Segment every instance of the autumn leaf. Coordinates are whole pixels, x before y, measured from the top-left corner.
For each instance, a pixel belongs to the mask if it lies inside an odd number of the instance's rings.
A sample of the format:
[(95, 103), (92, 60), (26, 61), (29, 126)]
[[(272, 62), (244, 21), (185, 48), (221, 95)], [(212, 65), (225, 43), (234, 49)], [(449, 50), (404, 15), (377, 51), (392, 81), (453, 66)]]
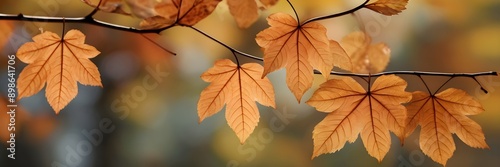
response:
[(313, 80), (313, 68), (318, 69), (326, 79), (335, 64), (333, 55), (330, 49), (329, 42), (326, 33), (326, 28), (322, 25), (315, 22), (310, 22), (301, 26), (291, 15), (281, 13), (271, 14), (267, 19), (270, 27), (257, 34), (256, 41), (264, 50), (264, 72), (261, 76), (265, 76), (269, 73), (285, 67), (287, 71), (286, 81), (289, 88), (294, 94), (299, 103), (303, 94), (312, 86)]
[[(257, 1), (258, 0), (227, 0), (227, 3), (229, 7), (229, 10), (231, 14), (235, 19), (237, 23), (240, 28), (247, 28), (251, 25), (258, 19), (259, 15), (259, 5)], [(279, 0), (259, 0), (262, 5), (261, 9), (265, 9), (270, 6), (274, 5)]]
[(382, 76), (375, 80), (369, 91), (365, 91), (365, 89), (352, 78), (335, 79), (329, 80), (321, 85), (306, 103), (316, 108), (319, 111), (329, 113), (321, 122), (316, 125), (313, 131), (314, 151), (313, 158), (322, 154), (335, 152), (343, 148), (347, 141), (354, 142), (360, 134), (364, 145), (370, 155), (375, 158), (380, 162), (389, 150), (391, 144), (390, 131), (394, 132), (398, 136), (403, 136), (404, 126), (406, 115), (406, 108), (400, 104), (405, 103), (411, 100), (411, 94), (403, 90), (408, 86), (404, 80), (394, 75)]
[(413, 98), (407, 107), (408, 111), (408, 117), (406, 123), (405, 136), (409, 136), (416, 128), (418, 124), (421, 126), (419, 143), (423, 153), (430, 157), (435, 161), (445, 166), (447, 161), (452, 156), (456, 147), (452, 135), (454, 133), (466, 144), (475, 148), (489, 148), (485, 141), (485, 136), (479, 124), (478, 124), (466, 116), (471, 115), (477, 115), (484, 111), (480, 103), (467, 94), (465, 91), (453, 88), (450, 88), (435, 95), (431, 95), (419, 91), (413, 92)]
[[(156, 12), (154, 11), (154, 7), (157, 3), (159, 1), (155, 0), (102, 0), (102, 1), (99, 7), (99, 10), (104, 12), (121, 14), (130, 16), (132, 15), (142, 19), (152, 17), (156, 15)], [(96, 8), (99, 3), (100, 0), (81, 0), (85, 3), (90, 6)]]
[[(127, 12), (123, 9), (124, 7), (122, 0), (101, 0), (102, 1), (100, 7), (99, 5), (99, 10), (110, 13), (114, 13), (126, 15), (132, 15), (128, 12)], [(83, 0), (81, 1), (83, 2), (90, 6), (96, 8), (100, 0)]]
[(334, 65), (340, 68), (348, 71), (352, 71), (353, 68), (352, 63), (350, 58), (345, 51), (338, 42), (334, 41), (335, 40), (330, 40), (329, 43), (330, 47), (330, 51), (333, 55), (333, 59)]
[(102, 86), (99, 72), (97, 68), (89, 59), (97, 56), (100, 52), (90, 45), (84, 44), (85, 38), (84, 34), (77, 30), (71, 30), (61, 39), (57, 34), (47, 31), (32, 38), (35, 41), (26, 43), (20, 47), (17, 53), (17, 57), (23, 62), (28, 64), (20, 74), (17, 87), (19, 94), (18, 98), (28, 97), (37, 93), (47, 84), (46, 91), (46, 96), (49, 103), (57, 114), (61, 110), (76, 96), (78, 91), (77, 86), (77, 82), (85, 85), (98, 86)]
[(258, 109), (254, 101), (256, 101), (265, 106), (275, 107), (274, 92), (271, 82), (267, 77), (261, 78), (263, 67), (255, 63), (249, 63), (239, 66), (227, 59), (217, 61), (213, 67), (201, 75), (202, 80), (212, 83), (202, 91), (200, 97), (198, 104), (198, 108), (199, 122), (201, 122), (206, 118), (218, 113), (226, 104), (226, 118), (229, 125), (237, 135), (241, 143), (243, 144), (256, 127), (259, 120), (259, 114)]
[(391, 50), (387, 45), (383, 43), (371, 44), (372, 38), (364, 32), (358, 31), (357, 32), (353, 32), (343, 38), (340, 43), (342, 47), (347, 53), (351, 59), (353, 66), (352, 72), (357, 73), (376, 73), (384, 71), (388, 64), (389, 63)]
[(177, 23), (181, 25), (190, 26), (194, 25), (208, 16), (214, 11), (218, 4), (222, 0), (170, 0), (157, 4), (154, 8), (157, 14), (153, 17), (147, 18), (140, 23), (140, 27), (144, 29), (162, 28), (174, 24), (172, 23)]
[(406, 6), (408, 2), (408, 0), (372, 0), (366, 4), (365, 7), (367, 8), (374, 11), (388, 16), (395, 15), (406, 9), (405, 5)]

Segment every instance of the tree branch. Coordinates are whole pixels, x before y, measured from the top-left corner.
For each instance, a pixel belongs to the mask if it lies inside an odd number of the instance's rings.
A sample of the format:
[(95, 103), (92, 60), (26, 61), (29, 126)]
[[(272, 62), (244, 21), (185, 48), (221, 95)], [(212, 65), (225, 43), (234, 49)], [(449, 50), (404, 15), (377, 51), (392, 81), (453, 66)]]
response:
[[(20, 14), (16, 15), (0, 13), (0, 20), (6, 20), (29, 21), (35, 22), (74, 23), (79, 23), (90, 24), (112, 29), (129, 32), (142, 34), (149, 33), (154, 33), (158, 34), (165, 30), (177, 25), (176, 23), (159, 29), (138, 29), (131, 27), (122, 26), (97, 20), (92, 17), (95, 13), (95, 10), (85, 17), (70, 17), (72, 18), (55, 17), (33, 16)], [(471, 78), (477, 81), (476, 77), (490, 75), (499, 75), (494, 71), (475, 73), (444, 73), (432, 72), (410, 71), (392, 71), (373, 74), (360, 74), (331, 71), (329, 75), (345, 76), (366, 78), (367, 77), (375, 77), (383, 75), (388, 75), (392, 74), (399, 75), (431, 76), (445, 76), (454, 78), (457, 77), (466, 77)], [(184, 26), (190, 28), (230, 50), (231, 52), (236, 53), (242, 56), (259, 61), (263, 61), (262, 58), (240, 51), (220, 41), (208, 34), (192, 26)], [(364, 3), (350, 10), (344, 12), (312, 18), (306, 21), (302, 24), (306, 24), (310, 22), (332, 18), (341, 16), (352, 13), (364, 7), (369, 0), (366, 0)], [(322, 74), (318, 71), (314, 70), (314, 74)], [(481, 89), (486, 92), (484, 88)], [(482, 85), (478, 82), (480, 86)]]
[(131, 27), (124, 26), (110, 23), (97, 20), (91, 17), (69, 17), (71, 18), (63, 17), (55, 17), (35, 16), (19, 14), (17, 15), (8, 14), (4, 14), (0, 13), (0, 20), (7, 20), (22, 21), (41, 22), (58, 23), (62, 23), (64, 19), (65, 23), (79, 23), (90, 24), (99, 26), (116, 30), (137, 33), (156, 33), (158, 34), (164, 30), (165, 30), (174, 26), (174, 25), (158, 29), (138, 29)]
[[(384, 72), (373, 74), (363, 74), (345, 73), (332, 71), (330, 74), (332, 75), (345, 76), (366, 77), (378, 77), (378, 76), (394, 74), (397, 75), (406, 75), (427, 76), (437, 76), (458, 77), (466, 77), (473, 78), (478, 76), (497, 75), (498, 75), (497, 72), (493, 71), (474, 73), (449, 73), (431, 72), (411, 71), (392, 71)], [(320, 74), (320, 72), (315, 70), (315, 74)]]
[[(330, 75), (344, 76), (357, 77), (365, 78), (368, 77), (376, 77), (384, 75), (388, 75), (392, 74), (399, 75), (404, 75), (427, 76), (445, 76), (454, 78), (457, 77), (467, 77), (475, 79), (475, 77), (480, 76), (495, 75), (493, 76), (499, 75), (494, 71), (474, 73), (448, 73), (432, 72), (410, 71), (391, 71), (372, 74), (362, 74), (350, 73), (331, 71)], [(208, 34), (192, 26), (185, 26), (192, 29), (206, 37), (226, 48), (232, 52), (237, 53), (243, 56), (259, 61), (263, 61), (263, 58), (252, 55), (238, 50), (222, 42)], [(315, 74), (321, 74), (319, 71), (315, 70), (314, 71)]]

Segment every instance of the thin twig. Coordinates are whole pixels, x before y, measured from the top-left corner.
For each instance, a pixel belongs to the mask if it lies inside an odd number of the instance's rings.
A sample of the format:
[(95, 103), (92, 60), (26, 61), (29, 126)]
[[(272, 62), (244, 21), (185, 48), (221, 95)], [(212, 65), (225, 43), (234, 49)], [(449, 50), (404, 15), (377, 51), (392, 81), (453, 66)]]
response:
[(429, 94), (433, 93), (431, 92), (429, 87), (425, 81), (422, 77), (423, 76), (419, 75), (418, 76), (422, 82), (425, 86)]
[(328, 15), (316, 17), (307, 20), (301, 25), (304, 25), (311, 22), (322, 20), (338, 17), (349, 14), (353, 13), (358, 10), (362, 9), (369, 1), (370, 0), (366, 0), (365, 2), (358, 6), (354, 8), (347, 11), (342, 12)]
[(95, 10), (90, 11), (92, 12), (88, 14), (85, 18), (90, 19), (92, 19), (95, 14), (99, 11), (99, 8), (102, 2), (102, 0), (99, 0), (98, 4), (97, 5), (94, 9)]
[(140, 35), (155, 45), (159, 47), (165, 51), (175, 56), (177, 55), (177, 54), (165, 48), (159, 44), (155, 41), (148, 37), (143, 33), (140, 34)]
[(440, 92), (438, 91), (443, 88), (447, 83), (451, 81), (454, 77), (451, 77), (445, 82), (437, 89), (436, 90), (432, 95), (433, 96), (438, 93), (436, 92)]

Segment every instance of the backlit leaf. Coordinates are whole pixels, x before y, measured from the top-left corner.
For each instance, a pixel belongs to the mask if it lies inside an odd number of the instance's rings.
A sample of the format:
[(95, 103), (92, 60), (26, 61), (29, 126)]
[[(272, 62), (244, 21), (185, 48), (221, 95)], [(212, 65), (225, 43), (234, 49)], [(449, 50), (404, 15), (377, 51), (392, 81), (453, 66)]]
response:
[(213, 67), (201, 75), (202, 80), (212, 83), (202, 91), (200, 97), (198, 104), (198, 110), (199, 122), (201, 122), (206, 118), (218, 113), (226, 104), (226, 118), (229, 125), (237, 135), (241, 143), (244, 143), (245, 141), (254, 130), (258, 123), (259, 119), (259, 112), (255, 101), (265, 106), (275, 107), (274, 92), (271, 82), (267, 77), (261, 78), (263, 69), (261, 65), (254, 63), (249, 63), (238, 66), (229, 60), (226, 59), (217, 61)]
[(46, 96), (49, 103), (57, 114), (61, 110), (76, 96), (78, 91), (77, 86), (77, 81), (85, 85), (98, 86), (102, 86), (99, 72), (97, 68), (89, 59), (97, 56), (100, 52), (92, 46), (84, 44), (85, 38), (84, 34), (77, 30), (71, 30), (66, 33), (62, 40), (57, 34), (47, 31), (32, 38), (35, 42), (29, 42), (21, 46), (17, 53), (17, 57), (23, 62), (28, 64), (19, 75), (18, 83), (17, 87), (19, 94), (18, 98), (28, 97), (37, 93), (47, 84), (46, 91)]
[(408, 0), (372, 0), (366, 4), (365, 7), (376, 12), (389, 16), (397, 14), (406, 9), (405, 5), (406, 6), (408, 2)]
[(452, 135), (454, 133), (465, 143), (470, 146), (476, 148), (489, 148), (485, 141), (485, 137), (479, 124), (467, 117), (467, 115), (475, 115), (485, 111), (480, 103), (467, 94), (465, 91), (453, 88), (451, 88), (432, 96), (423, 92), (418, 91), (413, 93), (413, 99), (407, 107), (408, 111), (408, 117), (406, 123), (405, 136), (409, 136), (419, 124), (421, 126), (420, 137), (420, 147), (424, 153), (440, 164), (445, 165), (447, 161), (453, 154), (456, 148)]
[(264, 50), (264, 72), (261, 76), (265, 76), (269, 73), (285, 67), (287, 71), (286, 81), (289, 88), (293, 93), (299, 102), (305, 92), (312, 86), (313, 80), (313, 68), (318, 69), (326, 79), (329, 76), (334, 64), (340, 62), (334, 62), (334, 56), (339, 54), (332, 54), (329, 44), (330, 44), (326, 34), (326, 28), (321, 24), (314, 22), (310, 22), (304, 25), (300, 25), (292, 16), (282, 13), (271, 14), (267, 19), (270, 27), (257, 34), (256, 41)]
[(329, 113), (321, 122), (316, 125), (313, 132), (314, 148), (313, 158), (322, 154), (335, 152), (343, 148), (346, 142), (354, 142), (360, 134), (363, 143), (369, 154), (380, 162), (388, 152), (391, 144), (390, 131), (394, 132), (398, 136), (403, 136), (404, 126), (406, 115), (406, 108), (400, 104), (405, 103), (411, 100), (411, 94), (403, 90), (408, 86), (404, 80), (394, 75), (382, 76), (375, 80), (368, 92), (352, 78), (333, 79), (323, 83), (320, 87), (306, 103), (314, 107), (319, 111)]

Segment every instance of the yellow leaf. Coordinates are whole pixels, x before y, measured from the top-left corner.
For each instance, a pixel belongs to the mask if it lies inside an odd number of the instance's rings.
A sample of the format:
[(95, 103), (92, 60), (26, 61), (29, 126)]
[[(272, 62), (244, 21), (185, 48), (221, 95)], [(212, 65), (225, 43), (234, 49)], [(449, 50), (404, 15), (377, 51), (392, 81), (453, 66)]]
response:
[(362, 141), (369, 154), (380, 162), (389, 150), (391, 143), (389, 131), (393, 132), (398, 136), (403, 136), (403, 131), (406, 115), (406, 108), (400, 104), (405, 103), (411, 100), (411, 94), (403, 90), (408, 86), (404, 80), (394, 75), (380, 76), (367, 91), (352, 78), (334, 79), (328, 81), (322, 84), (307, 103), (320, 111), (329, 113), (321, 122), (316, 125), (313, 132), (314, 148), (313, 158), (322, 154), (335, 152), (343, 148), (346, 142), (354, 142), (360, 133)]
[(47, 84), (46, 91), (46, 96), (49, 103), (57, 114), (61, 110), (76, 96), (78, 91), (77, 86), (77, 81), (85, 85), (98, 86), (102, 86), (99, 72), (97, 68), (89, 59), (97, 56), (100, 52), (92, 46), (84, 44), (85, 39), (85, 35), (77, 30), (71, 30), (61, 39), (57, 34), (47, 31), (32, 38), (35, 42), (29, 42), (21, 46), (17, 53), (17, 57), (23, 62), (29, 64), (20, 74), (17, 87), (19, 94), (18, 98), (28, 97), (37, 93)]
[(274, 92), (271, 82), (267, 77), (261, 78), (263, 69), (261, 65), (254, 63), (249, 63), (239, 66), (227, 59), (217, 61), (213, 67), (201, 75), (202, 80), (212, 83), (202, 91), (200, 97), (198, 104), (198, 108), (199, 122), (201, 122), (206, 118), (218, 113), (226, 104), (226, 118), (229, 125), (237, 135), (241, 143), (243, 144), (256, 127), (259, 120), (259, 114), (258, 109), (254, 101), (266, 106), (275, 107)]
[(353, 67), (352, 72), (357, 73), (376, 73), (384, 71), (388, 64), (390, 59), (390, 48), (386, 44), (382, 43), (378, 43), (374, 45), (371, 44), (371, 37), (363, 32), (359, 31), (351, 33), (343, 38), (340, 43), (343, 48), (347, 53), (351, 59)]
[(407, 5), (408, 1), (409, 0), (371, 0), (365, 7), (376, 12), (389, 16), (394, 15), (399, 13), (406, 8), (405, 6)]
[(318, 69), (326, 79), (329, 75), (334, 65), (334, 56), (339, 55), (334, 53), (333, 56), (329, 45), (329, 41), (326, 34), (326, 28), (322, 25), (315, 22), (311, 22), (301, 26), (292, 16), (282, 13), (276, 13), (267, 18), (270, 27), (257, 34), (256, 41), (264, 50), (264, 72), (262, 76), (265, 76), (269, 73), (285, 67), (287, 71), (287, 84), (289, 88), (294, 94), (298, 102), (304, 94), (312, 85), (313, 81), (313, 68)]
[(480, 103), (475, 100), (462, 90), (450, 88), (434, 96), (418, 91), (413, 93), (413, 99), (407, 107), (408, 111), (408, 117), (406, 123), (405, 136), (409, 136), (419, 124), (421, 126), (420, 137), (420, 147), (424, 153), (440, 164), (445, 165), (447, 161), (453, 154), (456, 148), (453, 140), (452, 133), (455, 133), (463, 142), (472, 147), (477, 148), (489, 148), (485, 141), (485, 137), (480, 125), (468, 118), (467, 115), (475, 115), (485, 111)]
[(157, 15), (147, 18), (140, 23), (141, 28), (146, 29), (161, 28), (176, 23), (183, 25), (190, 26), (194, 25), (208, 16), (214, 11), (218, 4), (222, 0), (170, 0), (159, 3), (155, 6), (155, 10)]

